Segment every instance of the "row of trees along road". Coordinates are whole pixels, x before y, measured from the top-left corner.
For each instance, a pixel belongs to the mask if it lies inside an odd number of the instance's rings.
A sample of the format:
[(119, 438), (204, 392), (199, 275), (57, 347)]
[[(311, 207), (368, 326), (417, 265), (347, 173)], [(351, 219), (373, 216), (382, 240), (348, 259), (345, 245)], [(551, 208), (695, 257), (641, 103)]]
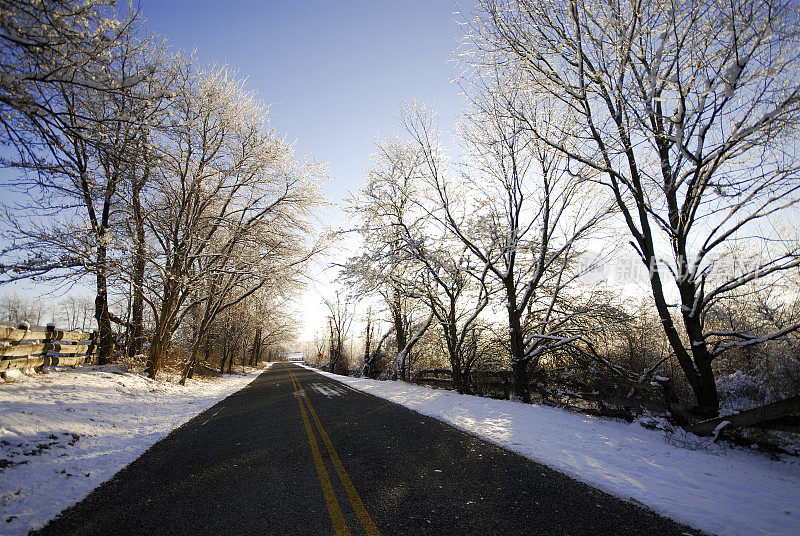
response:
[[(717, 414), (719, 401), (713, 364), (721, 356), (789, 337), (800, 328), (796, 315), (783, 322), (720, 321), (743, 297), (758, 295), (765, 310), (780, 311), (792, 305), (790, 297), (768, 289), (782, 277), (796, 277), (800, 251), (793, 227), (781, 223), (795, 217), (799, 186), (797, 149), (800, 100), (800, 17), (797, 2), (777, 0), (634, 0), (612, 1), (550, 0), (481, 0), (476, 17), (468, 23), (463, 58), (469, 74), (461, 81), (471, 103), (460, 129), (465, 161), (449, 163), (443, 154), (435, 121), (423, 105), (409, 105), (400, 116), (406, 138), (379, 142), (366, 185), (349, 202), (366, 246), (344, 266), (344, 280), (383, 297), (397, 344), (395, 375), (405, 377), (412, 345), (430, 325), (440, 325), (456, 386), (476, 353), (475, 336), (490, 309), (504, 318), (503, 342), (509, 354), (518, 397), (528, 401), (528, 375), (561, 351), (588, 361), (619, 377), (650, 379), (664, 363), (676, 359), (701, 414)], [(652, 303), (668, 345), (667, 354), (634, 375), (604, 357), (596, 347), (597, 335), (626, 314), (611, 306), (602, 292), (576, 284), (580, 275), (592, 269), (586, 253), (614, 236), (646, 267)], [(732, 271), (733, 260), (745, 268)]]
[[(174, 335), (188, 317), (194, 325), (183, 377), (191, 374), (206, 336), (222, 313), (245, 302), (280, 308), (280, 299), (296, 288), (302, 267), (316, 249), (306, 243), (309, 211), (320, 199), (317, 182), (324, 169), (294, 158), (292, 146), (276, 135), (267, 120), (267, 108), (226, 68), (201, 69), (194, 59), (175, 52), (140, 25), (139, 14), (103, 0), (50, 0), (23, 2), (1, 0), (0, 5), (0, 121), (3, 145), (2, 166), (11, 171), (3, 182), (17, 194), (5, 202), (1, 283), (24, 279), (68, 283), (91, 276), (96, 282), (95, 315), (100, 331), (99, 360), (106, 363), (115, 353), (114, 323), (125, 328), (128, 354), (140, 354), (148, 338), (147, 370), (153, 378), (163, 366)], [(109, 306), (109, 294), (127, 296), (128, 313), (116, 315)], [(285, 335), (284, 323), (272, 322), (273, 327)]]

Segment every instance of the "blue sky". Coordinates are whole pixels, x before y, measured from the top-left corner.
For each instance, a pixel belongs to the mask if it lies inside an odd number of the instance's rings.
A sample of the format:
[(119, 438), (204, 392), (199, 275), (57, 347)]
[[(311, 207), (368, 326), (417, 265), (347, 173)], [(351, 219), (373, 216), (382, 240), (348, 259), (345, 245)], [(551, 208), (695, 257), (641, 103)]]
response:
[(465, 18), (455, 13), (459, 7), (469, 14), (473, 3), (438, 0), (277, 1), (141, 0), (141, 7), (149, 30), (167, 37), (174, 49), (195, 50), (201, 64), (226, 64), (237, 69), (264, 101), (271, 104), (271, 119), (278, 132), (296, 141), (297, 153), (330, 163), (330, 174), (334, 179), (325, 190), (331, 202), (339, 202), (362, 183), (364, 169), (368, 166), (372, 143), (379, 135), (390, 136), (396, 131), (395, 119), (399, 102), (416, 97), (434, 105), (441, 117), (442, 128), (448, 129), (463, 103), (457, 86), (451, 82), (458, 70), (452, 59), (462, 31), (458, 22)]
[[(322, 223), (334, 226), (341, 225), (341, 202), (362, 183), (375, 139), (397, 133), (396, 117), (400, 101), (419, 98), (435, 107), (444, 131), (450, 129), (464, 102), (457, 85), (452, 82), (460, 70), (453, 60), (463, 30), (460, 24), (473, 12), (475, 0), (432, 0), (139, 0), (147, 31), (164, 36), (175, 50), (193, 51), (201, 65), (224, 64), (236, 69), (263, 101), (270, 104), (271, 123), (280, 134), (295, 142), (297, 155), (328, 163), (331, 179), (325, 186), (326, 197), (335, 205), (320, 212)], [(298, 301), (295, 308), (303, 319), (303, 335), (306, 339), (322, 322), (321, 296), (330, 294), (333, 273), (329, 270), (310, 274), (317, 280)], [(25, 282), (4, 287), (3, 291), (41, 295), (42, 287)], [(329, 260), (321, 259), (319, 269), (326, 267)], [(87, 280), (86, 293), (91, 293), (91, 281)]]
[[(400, 101), (418, 98), (434, 106), (440, 117), (440, 126), (447, 132), (464, 104), (457, 85), (451, 82), (459, 72), (453, 57), (462, 34), (461, 24), (473, 10), (475, 0), (407, 0), (316, 0), (280, 1), (232, 0), (228, 1), (194, 0), (140, 0), (148, 30), (166, 36), (174, 48), (195, 52), (201, 64), (224, 64), (236, 68), (262, 100), (271, 104), (270, 119), (279, 133), (296, 142), (297, 154), (328, 162), (331, 178), (324, 189), (329, 200), (337, 205), (319, 213), (323, 224), (341, 226), (341, 202), (362, 183), (374, 140), (397, 133), (396, 117)], [(323, 296), (330, 295), (333, 271), (324, 269), (330, 260), (323, 260), (311, 276), (316, 280), (293, 306), (300, 320), (301, 339), (309, 340), (324, 321)]]

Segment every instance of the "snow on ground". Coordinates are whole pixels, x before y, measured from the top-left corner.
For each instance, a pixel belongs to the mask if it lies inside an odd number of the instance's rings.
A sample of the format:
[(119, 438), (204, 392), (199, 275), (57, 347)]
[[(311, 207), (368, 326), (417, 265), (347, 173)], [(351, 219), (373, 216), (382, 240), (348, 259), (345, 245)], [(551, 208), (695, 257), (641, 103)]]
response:
[(208, 380), (188, 380), (186, 388), (165, 380), (151, 380), (140, 374), (122, 371), (118, 366), (87, 366), (34, 376), (19, 376), (17, 381), (0, 385), (0, 534), (11, 536), (27, 534), (29, 529), (40, 527), (61, 511), (79, 501), (91, 491), (141, 455), (146, 449), (192, 417), (254, 380), (260, 370)]
[(797, 460), (773, 461), (761, 454), (722, 446), (692, 435), (682, 436), (644, 428), (639, 424), (578, 414), (542, 405), (528, 405), (513, 401), (488, 399), (398, 382), (345, 377), (321, 372), (327, 376), (359, 390), (383, 398), (444, 422), (511, 450), (621, 498), (643, 504), (661, 514), (706, 532), (728, 535), (800, 535), (800, 464)]

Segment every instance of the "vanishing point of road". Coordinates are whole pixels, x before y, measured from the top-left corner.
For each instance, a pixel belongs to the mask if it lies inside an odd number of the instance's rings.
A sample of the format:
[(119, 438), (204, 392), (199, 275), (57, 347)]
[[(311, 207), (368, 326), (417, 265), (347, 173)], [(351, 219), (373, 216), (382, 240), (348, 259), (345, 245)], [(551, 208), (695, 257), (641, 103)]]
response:
[(300, 366), (276, 363), (249, 385), (181, 426), (88, 496), (37, 533), (41, 535), (383, 535), (679, 535), (696, 532), (635, 505), (613, 497), (506, 450), (400, 406), (353, 389)]

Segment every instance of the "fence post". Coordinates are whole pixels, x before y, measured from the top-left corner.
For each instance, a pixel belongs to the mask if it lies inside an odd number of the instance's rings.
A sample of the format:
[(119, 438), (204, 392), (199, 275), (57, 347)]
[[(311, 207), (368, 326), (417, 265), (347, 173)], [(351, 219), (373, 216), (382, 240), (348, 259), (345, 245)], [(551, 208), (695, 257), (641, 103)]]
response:
[(53, 341), (55, 338), (55, 327), (54, 323), (49, 323), (46, 325), (45, 334), (43, 356), (43, 362), (41, 366), (37, 368), (37, 372), (41, 372), (42, 367), (46, 366), (50, 366), (53, 364), (53, 360), (49, 355), (53, 348)]

